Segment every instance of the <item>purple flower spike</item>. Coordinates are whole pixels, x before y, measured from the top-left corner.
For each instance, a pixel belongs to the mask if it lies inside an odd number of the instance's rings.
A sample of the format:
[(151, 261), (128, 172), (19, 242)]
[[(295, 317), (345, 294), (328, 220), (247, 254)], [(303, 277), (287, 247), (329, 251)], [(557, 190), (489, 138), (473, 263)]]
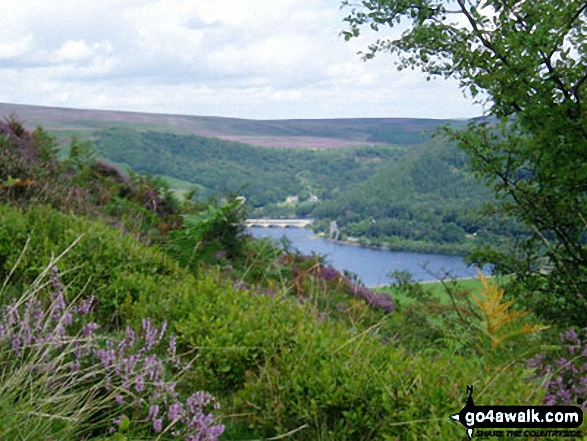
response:
[(147, 420), (151, 420), (155, 418), (159, 412), (159, 406), (157, 405), (152, 405), (149, 410), (149, 414), (148, 415)]
[(92, 294), (92, 296), (82, 302), (82, 304), (74, 309), (74, 310), (77, 314), (84, 315), (88, 315), (95, 299), (95, 298)]
[(127, 327), (125, 333), (128, 344), (131, 347), (133, 347), (135, 343), (135, 334), (132, 329), (128, 326)]
[(144, 384), (144, 380), (143, 376), (138, 376), (135, 381), (135, 388), (137, 392), (141, 392), (143, 391), (145, 386)]
[(91, 322), (84, 326), (83, 331), (84, 336), (88, 338), (92, 336), (94, 331), (99, 328), (99, 327), (100, 326), (93, 322)]
[[(549, 361), (542, 353), (537, 355), (528, 361), (528, 367), (534, 369), (537, 378), (544, 379), (544, 385), (546, 392), (544, 403), (548, 405), (575, 405), (578, 399), (583, 400), (587, 393), (587, 363), (585, 363), (585, 350), (578, 354), (587, 342), (587, 335), (582, 339), (572, 328), (570, 330), (560, 334), (562, 355), (556, 360)], [(586, 407), (587, 403), (583, 403), (582, 407)]]
[(182, 403), (178, 402), (178, 403), (171, 405), (168, 410), (167, 415), (169, 420), (172, 421), (178, 420), (182, 417), (184, 412), (183, 405)]
[[(25, 351), (42, 349), (39, 358), (40, 362), (27, 366), (33, 372), (50, 372), (59, 368), (59, 358), (67, 349), (75, 358), (67, 365), (72, 382), (82, 376), (84, 382), (94, 381), (113, 398), (106, 414), (121, 415), (111, 421), (107, 430), (111, 434), (116, 433), (126, 416), (120, 413), (121, 409), (128, 410), (137, 421), (152, 422), (151, 432), (161, 433), (167, 420), (173, 424), (172, 435), (184, 439), (216, 441), (224, 429), (224, 425), (213, 426), (213, 415), (204, 413), (205, 406), (214, 402), (214, 409), (219, 408), (212, 396), (205, 392), (197, 392), (189, 398), (186, 405), (179, 401), (175, 382), (166, 381), (164, 375), (167, 371), (163, 362), (172, 362), (177, 369), (181, 362), (176, 352), (176, 341), (174, 336), (170, 336), (167, 361), (150, 352), (161, 341), (167, 329), (167, 323), (163, 323), (160, 330), (156, 329), (148, 318), (143, 319), (141, 338), (137, 339), (132, 329), (127, 327), (124, 338), (119, 341), (92, 338), (99, 327), (97, 323), (80, 321), (80, 317), (89, 314), (94, 298), (87, 299), (77, 307), (67, 307), (57, 268), (53, 268), (51, 276), (51, 307), (44, 311), (39, 301), (31, 300), (21, 305), (16, 303), (0, 309), (0, 341), (13, 348), (11, 363), (22, 363), (21, 354)], [(81, 328), (81, 334), (72, 335), (72, 330)]]

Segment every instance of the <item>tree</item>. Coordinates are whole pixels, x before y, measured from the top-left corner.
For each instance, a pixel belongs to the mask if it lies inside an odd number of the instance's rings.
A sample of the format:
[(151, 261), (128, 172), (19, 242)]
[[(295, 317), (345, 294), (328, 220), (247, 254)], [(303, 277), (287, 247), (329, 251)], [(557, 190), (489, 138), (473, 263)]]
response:
[(587, 73), (587, 2), (575, 0), (544, 0), (531, 2), (522, 0), (365, 0), (353, 6), (348, 0), (342, 3), (353, 10), (345, 20), (350, 27), (343, 33), (347, 40), (358, 36), (366, 25), (378, 32), (392, 28), (407, 29), (399, 36), (380, 39), (370, 45), (364, 56), (367, 60), (380, 52), (390, 52), (398, 56), (398, 69), (419, 68), (430, 76), (458, 79), (464, 91), (489, 106), (491, 118), (471, 123), (465, 131), (447, 131), (469, 155), (473, 171), (487, 182), (495, 192), (500, 210), (522, 222), (530, 233), (511, 241), (515, 248), (510, 254), (489, 250), (475, 253), (471, 259), (477, 263), (492, 262), (498, 271), (515, 273), (520, 295), (541, 315), (558, 321), (586, 325), (587, 286), (587, 114), (585, 109)]

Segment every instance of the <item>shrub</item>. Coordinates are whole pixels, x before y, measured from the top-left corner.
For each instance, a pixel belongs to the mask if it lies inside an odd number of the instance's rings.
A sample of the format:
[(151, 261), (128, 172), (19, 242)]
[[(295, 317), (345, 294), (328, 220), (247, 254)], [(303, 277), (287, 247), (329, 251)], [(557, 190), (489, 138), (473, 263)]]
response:
[[(77, 439), (120, 432), (160, 439), (180, 436), (185, 440), (204, 439), (214, 441), (223, 433), (224, 425), (214, 425), (213, 416), (206, 409), (215, 403), (212, 395), (202, 392), (190, 395), (184, 402), (176, 389), (177, 382), (166, 380), (167, 362), (177, 369), (182, 364), (175, 352), (175, 339), (171, 336), (167, 360), (161, 359), (155, 352), (165, 333), (165, 324), (159, 329), (153, 327), (148, 319), (143, 320), (141, 333), (137, 336), (129, 326), (121, 340), (98, 336), (99, 325), (83, 318), (91, 309), (93, 297), (74, 307), (67, 307), (57, 268), (51, 267), (51, 285), (43, 284), (47, 271), (18, 299), (3, 307), (0, 329), (0, 413), (2, 439), (16, 439), (22, 436), (37, 438), (53, 435), (61, 439)], [(44, 302), (38, 294), (48, 288), (50, 292), (50, 303)]]
[(183, 215), (183, 228), (170, 232), (166, 242), (166, 249), (170, 254), (184, 265), (195, 271), (202, 262), (207, 263), (221, 256), (236, 260), (242, 256), (244, 245), (244, 227), (243, 223), (246, 217), (246, 210), (241, 200), (235, 198), (231, 201), (224, 202), (211, 201), (203, 210), (196, 213)]
[[(575, 405), (580, 402), (585, 410), (587, 406), (584, 401), (587, 396), (587, 330), (583, 331), (582, 335), (577, 333), (573, 328), (560, 335), (561, 344), (558, 350), (549, 356), (544, 353), (537, 354), (528, 361), (528, 366), (535, 370), (536, 377), (542, 380), (546, 392), (544, 403), (548, 405)], [(559, 358), (553, 360), (553, 355)]]
[(6, 202), (23, 207), (46, 204), (65, 212), (73, 211), (78, 214), (103, 217), (112, 223), (121, 222), (126, 229), (140, 235), (146, 241), (160, 240), (160, 234), (179, 227), (181, 220), (178, 215), (179, 203), (162, 179), (132, 175), (132, 180), (123, 175), (116, 167), (98, 159), (97, 150), (91, 142), (72, 138), (68, 157), (61, 161), (57, 160), (58, 140), (39, 127), (32, 132), (25, 129), (19, 121), (12, 117), (0, 124), (0, 201)]
[(98, 321), (105, 326), (122, 325), (129, 316), (124, 313), (142, 292), (152, 292), (154, 298), (164, 299), (169, 291), (185, 282), (187, 275), (176, 262), (154, 248), (146, 247), (135, 238), (98, 220), (90, 220), (78, 216), (63, 214), (47, 207), (31, 207), (28, 211), (0, 205), (0, 265), (7, 273), (14, 267), (27, 240), (28, 247), (15, 271), (12, 283), (29, 284), (43, 268), (52, 255), (58, 255), (81, 236), (80, 242), (64, 256), (61, 262), (64, 283), (70, 287), (69, 292), (83, 292), (96, 297), (95, 313)]
[(341, 311), (340, 304), (353, 303), (352, 299), (358, 299), (363, 301), (372, 308), (387, 314), (395, 311), (395, 305), (389, 294), (377, 293), (365, 287), (347, 275), (342, 274), (331, 266), (324, 264), (323, 257), (315, 255), (304, 255), (298, 252), (291, 252), (287, 243), (282, 244), (283, 250), (278, 249), (276, 243), (266, 240), (254, 240), (247, 242), (247, 259), (244, 270), (236, 271), (242, 281), (251, 286), (273, 289), (277, 286), (283, 291), (312, 302), (321, 310), (328, 314), (338, 317)]
[(461, 429), (447, 418), (453, 412), (461, 409), (465, 401), (464, 393), (466, 384), (476, 384), (479, 391), (476, 400), (490, 404), (530, 403), (542, 400), (541, 390), (527, 380), (528, 374), (522, 367), (501, 365), (486, 366), (485, 360), (441, 351), (411, 355), (396, 343), (383, 343), (377, 325), (367, 329), (349, 327), (346, 323), (325, 317), (311, 304), (285, 294), (270, 296), (239, 289), (220, 279), (224, 274), (202, 272), (194, 290), (171, 293), (164, 306), (147, 297), (140, 297), (135, 315), (151, 315), (152, 310), (171, 318), (179, 345), (197, 355), (198, 369), (193, 374), (193, 384), (214, 394), (226, 410), (227, 436), (238, 438), (283, 436), (287, 433), (300, 440), (453, 439), (461, 435)]

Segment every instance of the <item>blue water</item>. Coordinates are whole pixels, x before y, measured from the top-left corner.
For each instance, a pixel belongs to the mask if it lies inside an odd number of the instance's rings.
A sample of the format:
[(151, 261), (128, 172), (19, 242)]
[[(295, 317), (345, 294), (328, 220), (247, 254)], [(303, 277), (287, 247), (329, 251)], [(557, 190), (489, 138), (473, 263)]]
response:
[[(314, 237), (312, 231), (300, 228), (259, 228), (255, 227), (248, 230), (255, 237), (271, 237), (278, 240), (285, 235), (291, 243), (292, 248), (299, 250), (303, 254), (317, 254), (326, 256), (326, 261), (339, 271), (347, 270), (359, 276), (360, 280), (367, 286), (388, 285), (393, 281), (387, 276), (392, 272), (398, 270), (406, 270), (413, 274), (413, 280), (426, 281), (436, 280), (435, 274), (447, 271), (453, 276), (459, 278), (476, 276), (476, 268), (466, 266), (461, 257), (436, 254), (429, 254), (376, 250), (355, 246), (335, 243), (321, 238)], [(427, 264), (427, 271), (423, 268)]]

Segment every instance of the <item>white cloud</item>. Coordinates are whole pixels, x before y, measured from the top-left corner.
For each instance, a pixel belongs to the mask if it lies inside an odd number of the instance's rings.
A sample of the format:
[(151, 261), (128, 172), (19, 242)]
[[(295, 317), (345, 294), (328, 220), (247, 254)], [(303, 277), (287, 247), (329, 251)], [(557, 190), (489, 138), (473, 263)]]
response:
[(55, 61), (85, 61), (93, 59), (97, 56), (102, 56), (111, 53), (113, 50), (112, 44), (108, 42), (100, 42), (89, 45), (85, 40), (69, 40), (64, 43), (60, 49), (55, 52), (54, 57)]
[(33, 49), (34, 45), (34, 37), (31, 33), (16, 40), (8, 41), (0, 41), (0, 59), (4, 59), (15, 58), (25, 55)]
[(464, 100), (455, 82), (441, 81), (426, 82), (424, 75), (417, 72), (397, 72), (390, 57), (384, 55), (365, 63), (355, 54), (377, 35), (346, 42), (338, 35), (345, 26), (342, 20), (347, 11), (339, 11), (340, 0), (312, 0), (305, 2), (290, 0), (140, 0), (80, 2), (76, 0), (2, 0), (0, 14), (7, 25), (0, 29), (0, 81), (3, 101), (31, 104), (241, 117), (245, 118), (392, 117), (396, 116), (463, 117), (482, 113)]

